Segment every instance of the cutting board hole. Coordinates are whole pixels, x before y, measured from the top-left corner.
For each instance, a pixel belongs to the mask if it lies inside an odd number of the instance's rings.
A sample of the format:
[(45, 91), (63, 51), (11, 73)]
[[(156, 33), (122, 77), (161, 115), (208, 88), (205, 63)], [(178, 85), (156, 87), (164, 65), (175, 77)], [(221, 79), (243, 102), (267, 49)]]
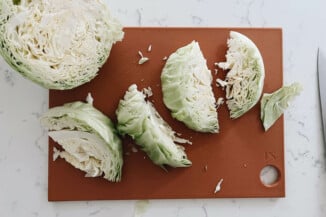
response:
[(260, 172), (260, 179), (263, 185), (267, 187), (273, 187), (277, 185), (279, 180), (280, 180), (280, 171), (275, 166), (271, 165), (266, 165), (268, 166), (263, 167), (261, 171)]

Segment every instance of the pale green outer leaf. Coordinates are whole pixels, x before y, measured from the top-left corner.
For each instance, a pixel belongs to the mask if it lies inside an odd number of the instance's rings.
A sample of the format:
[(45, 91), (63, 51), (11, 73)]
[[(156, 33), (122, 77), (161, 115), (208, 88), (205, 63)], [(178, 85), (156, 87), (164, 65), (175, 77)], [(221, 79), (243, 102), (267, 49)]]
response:
[(141, 146), (142, 150), (146, 152), (150, 159), (157, 165), (164, 167), (165, 164), (173, 167), (187, 167), (191, 165), (191, 163), (187, 158), (186, 154), (182, 146), (181, 146), (174, 143), (180, 139), (175, 136), (175, 132), (170, 127), (157, 112), (151, 103), (145, 101), (145, 95), (141, 92), (137, 90), (137, 86), (133, 83), (129, 88), (124, 97), (120, 102), (116, 113), (118, 121), (118, 131), (123, 135), (128, 134), (134, 139), (137, 144)]
[(161, 77), (163, 96), (163, 100), (165, 104), (170, 110), (173, 117), (182, 122), (188, 127), (196, 131), (216, 133), (219, 131), (218, 116), (216, 109), (215, 99), (211, 85), (212, 81), (211, 71), (207, 67), (206, 61), (200, 49), (198, 42), (194, 41), (189, 44), (178, 49), (177, 51), (170, 55), (162, 71)]
[(238, 118), (244, 114), (257, 104), (262, 93), (265, 75), (265, 71), (262, 57), (257, 47), (249, 38), (242, 34), (237, 32), (231, 31), (228, 41), (228, 50), (226, 56), (226, 62), (218, 63), (221, 68), (230, 70), (226, 76), (226, 102), (229, 109), (231, 118)]
[(10, 66), (27, 78), (49, 89), (70, 89), (76, 87), (89, 81), (95, 77), (99, 69), (106, 61), (109, 56), (112, 45), (116, 42), (122, 40), (123, 36), (122, 26), (116, 19), (112, 18), (106, 5), (100, 0), (35, 0), (31, 1), (23, 0), (19, 1), (14, 5), (12, 0), (0, 0), (0, 53)]
[(261, 120), (262, 120), (265, 131), (267, 131), (276, 121), (283, 113), (285, 109), (289, 106), (289, 102), (293, 100), (295, 96), (299, 95), (302, 90), (302, 86), (298, 83), (294, 83), (288, 86), (285, 86), (270, 94), (263, 94), (263, 96), (261, 100)]
[[(101, 170), (103, 170), (105, 178), (111, 181), (121, 181), (121, 172), (123, 163), (122, 150), (122, 144), (111, 120), (102, 113), (96, 109), (90, 104), (81, 102), (77, 102), (69, 103), (49, 109), (41, 118), (41, 124), (49, 130), (49, 135), (53, 134), (55, 136), (54, 141), (57, 137), (59, 143), (67, 152), (70, 148), (67, 142), (71, 142), (71, 148), (76, 142), (85, 143), (84, 138), (86, 135), (86, 141), (99, 141), (89, 144), (95, 150), (101, 150), (101, 159), (96, 159), (101, 161)], [(69, 157), (63, 157), (69, 162), (67, 159), (76, 158), (78, 153), (69, 153), (68, 151)], [(88, 147), (84, 150), (87, 154)], [(88, 137), (86, 133), (90, 134)], [(70, 134), (73, 138), (69, 137)], [(64, 142), (60, 144), (60, 141)]]

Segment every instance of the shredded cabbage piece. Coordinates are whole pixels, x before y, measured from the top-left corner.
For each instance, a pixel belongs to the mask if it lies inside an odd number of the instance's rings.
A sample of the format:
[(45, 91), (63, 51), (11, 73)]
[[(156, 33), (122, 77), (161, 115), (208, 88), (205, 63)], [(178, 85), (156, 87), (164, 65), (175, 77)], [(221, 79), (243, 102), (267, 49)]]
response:
[(218, 64), (223, 70), (230, 69), (226, 76), (225, 83), (222, 84), (226, 86), (226, 101), (230, 114), (230, 118), (238, 118), (244, 114), (257, 104), (262, 93), (265, 74), (263, 60), (258, 48), (256, 46), (249, 38), (237, 32), (231, 31), (230, 33), (230, 37), (227, 42), (228, 46), (228, 50), (226, 56), (226, 62), (222, 62)]
[(141, 51), (138, 51), (138, 53), (140, 57), (139, 61), (138, 62), (139, 65), (141, 65), (150, 60), (149, 59), (148, 57), (144, 57)]

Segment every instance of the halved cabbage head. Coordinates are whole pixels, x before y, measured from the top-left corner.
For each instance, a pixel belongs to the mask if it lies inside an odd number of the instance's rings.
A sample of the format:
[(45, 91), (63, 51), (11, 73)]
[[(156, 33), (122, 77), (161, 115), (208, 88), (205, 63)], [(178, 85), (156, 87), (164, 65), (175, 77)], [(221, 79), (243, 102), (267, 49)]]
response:
[(264, 92), (261, 102), (261, 120), (262, 120), (265, 131), (267, 131), (276, 121), (283, 113), (285, 109), (289, 106), (289, 102), (293, 100), (295, 96), (299, 95), (303, 88), (302, 87), (299, 83), (294, 83), (288, 86), (285, 86), (270, 94), (265, 94)]
[(164, 168), (164, 165), (168, 165), (172, 167), (186, 167), (191, 166), (191, 162), (187, 158), (186, 154), (182, 146), (175, 144), (175, 142), (184, 143), (186, 141), (175, 136), (175, 132), (170, 127), (162, 118), (150, 102), (145, 101), (145, 95), (141, 92), (137, 90), (137, 86), (133, 83), (129, 88), (124, 97), (120, 102), (116, 112), (118, 121), (118, 131), (123, 135), (127, 134), (133, 138), (137, 144), (141, 146), (142, 150), (146, 152), (150, 159), (156, 164)]
[(226, 56), (226, 61), (218, 64), (222, 69), (230, 69), (226, 76), (226, 101), (230, 114), (230, 118), (237, 118), (241, 116), (257, 104), (262, 93), (265, 74), (264, 66), (262, 57), (256, 45), (247, 37), (237, 32), (231, 31), (230, 33), (230, 37), (227, 42), (228, 46), (228, 50)]
[(121, 172), (123, 163), (122, 152), (122, 145), (111, 120), (95, 108), (90, 104), (77, 101), (78, 102), (69, 103), (56, 107), (52, 108), (41, 117), (41, 124), (49, 130), (49, 136), (65, 150), (55, 154), (57, 154), (62, 158), (75, 167), (85, 172), (87, 177), (96, 177), (104, 174), (104, 178), (113, 182), (121, 181)]
[(0, 0), (0, 53), (9, 65), (24, 76), (46, 88), (53, 89), (71, 89), (91, 80), (96, 76), (99, 69), (105, 62), (109, 55), (112, 45), (117, 41), (122, 40), (124, 34), (120, 23), (112, 17), (106, 5), (100, 0), (91, 1), (87, 0), (20, 0), (16, 1), (10, 0)]
[(211, 71), (207, 67), (206, 61), (200, 49), (198, 42), (194, 41), (189, 44), (178, 49), (177, 51), (170, 55), (162, 71), (161, 77), (163, 96), (163, 100), (165, 104), (171, 111), (173, 117), (182, 122), (188, 127), (196, 131), (216, 133), (219, 131), (218, 117), (216, 109), (215, 99), (211, 85), (212, 81)]

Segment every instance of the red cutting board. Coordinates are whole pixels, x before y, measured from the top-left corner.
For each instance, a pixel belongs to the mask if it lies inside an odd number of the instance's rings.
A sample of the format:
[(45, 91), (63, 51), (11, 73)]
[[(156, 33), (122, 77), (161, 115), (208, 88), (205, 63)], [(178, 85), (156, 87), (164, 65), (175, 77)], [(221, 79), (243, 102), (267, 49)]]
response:
[[(260, 50), (264, 61), (266, 73), (264, 92), (270, 92), (274, 91), (282, 86), (282, 29), (216, 28), (125, 28), (125, 39), (113, 46), (110, 57), (95, 79), (88, 83), (72, 90), (62, 91), (50, 90), (49, 105), (51, 107), (78, 100), (84, 100), (89, 91), (94, 99), (94, 106), (107, 115), (116, 123), (115, 111), (120, 100), (129, 86), (135, 82), (140, 88), (151, 86), (154, 95), (150, 98), (158, 111), (174, 130), (181, 133), (183, 137), (192, 141), (193, 145), (185, 145), (187, 155), (193, 164), (190, 168), (169, 168), (165, 171), (151, 162), (142, 151), (132, 152), (133, 142), (128, 138), (124, 138), (124, 162), (122, 179), (121, 183), (111, 183), (101, 178), (84, 178), (84, 173), (74, 168), (62, 159), (52, 162), (53, 146), (59, 146), (49, 139), (49, 164), (48, 197), (49, 201), (85, 200), (128, 199), (206, 198), (271, 197), (285, 197), (284, 142), (283, 119), (281, 117), (268, 132), (264, 132), (260, 118), (260, 108), (259, 103), (252, 109), (239, 119), (231, 120), (225, 104), (218, 109), (220, 128), (220, 134), (211, 134), (197, 133), (187, 128), (181, 123), (173, 119), (162, 101), (162, 95), (160, 83), (160, 74), (165, 62), (163, 58), (168, 56), (178, 48), (187, 44), (194, 40), (198, 41), (214, 77), (223, 79), (226, 73), (221, 70), (215, 76), (214, 69), (214, 62), (225, 61), (226, 45), (230, 30), (237, 31), (246, 35), (255, 43)], [(264, 186), (260, 180), (260, 170), (267, 165), (274, 165), (279, 171), (279, 180), (273, 186)], [(142, 51), (143, 55), (149, 57), (149, 61), (142, 65), (138, 64), (139, 56), (137, 51)], [(214, 85), (214, 93), (217, 98), (225, 96), (225, 92)], [(213, 194), (218, 181), (223, 178), (222, 188), (218, 193)], [(149, 45), (153, 46), (151, 52), (147, 51)]]

